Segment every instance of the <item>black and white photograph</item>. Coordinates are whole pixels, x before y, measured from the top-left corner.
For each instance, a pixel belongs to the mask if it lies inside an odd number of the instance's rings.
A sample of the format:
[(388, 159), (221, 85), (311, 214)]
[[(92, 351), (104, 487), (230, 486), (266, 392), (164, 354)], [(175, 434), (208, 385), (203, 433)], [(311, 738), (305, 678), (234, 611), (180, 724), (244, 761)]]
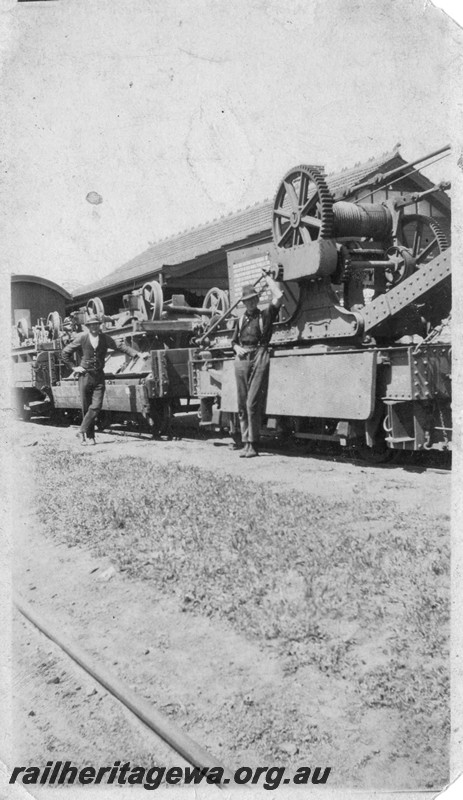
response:
[(463, 568), (459, 546), (462, 359), (461, 350), (463, 133), (463, 14), (457, 3), (406, 0), (2, 0), (0, 20), (2, 79), (2, 457), (2, 620), (0, 776), (2, 798), (95, 797), (197, 796), (298, 797), (434, 797), (454, 784), (463, 768), (463, 636), (459, 614)]

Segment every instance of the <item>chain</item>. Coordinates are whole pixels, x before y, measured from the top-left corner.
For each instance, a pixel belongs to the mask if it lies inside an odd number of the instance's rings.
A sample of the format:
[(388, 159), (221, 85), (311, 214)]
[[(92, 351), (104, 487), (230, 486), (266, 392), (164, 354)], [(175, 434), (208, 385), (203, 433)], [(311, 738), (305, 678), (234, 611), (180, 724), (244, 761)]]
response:
[(439, 339), (440, 334), (451, 324), (451, 313), (446, 319), (442, 320), (441, 324), (438, 325), (430, 331), (430, 333), (420, 342), (415, 346), (414, 351), (416, 353), (422, 347)]
[(447, 433), (447, 429), (444, 423), (444, 418), (442, 409), (440, 404), (438, 403), (439, 416), (445, 448), (448, 449), (449, 441), (449, 439)]

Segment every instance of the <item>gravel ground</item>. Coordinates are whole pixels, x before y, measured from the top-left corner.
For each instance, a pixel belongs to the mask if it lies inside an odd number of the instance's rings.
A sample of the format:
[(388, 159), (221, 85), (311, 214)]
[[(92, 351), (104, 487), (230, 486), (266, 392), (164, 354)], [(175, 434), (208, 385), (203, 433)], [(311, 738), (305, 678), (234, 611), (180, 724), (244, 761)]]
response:
[[(15, 515), (15, 590), (53, 623), (231, 768), (244, 765), (331, 766), (329, 785), (365, 789), (441, 788), (448, 776), (448, 692), (449, 474), (401, 467), (381, 468), (325, 459), (265, 453), (258, 459), (243, 462), (219, 440), (156, 442), (110, 434), (101, 435), (96, 448), (78, 448), (73, 430), (16, 424), (17, 496), (32, 500), (19, 506)], [(84, 764), (122, 758), (137, 763), (182, 763), (103, 691), (94, 689), (86, 676), (19, 616), (14, 623), (16, 737), (17, 758), (32, 764), (65, 757)], [(64, 673), (59, 685), (48, 682)]]

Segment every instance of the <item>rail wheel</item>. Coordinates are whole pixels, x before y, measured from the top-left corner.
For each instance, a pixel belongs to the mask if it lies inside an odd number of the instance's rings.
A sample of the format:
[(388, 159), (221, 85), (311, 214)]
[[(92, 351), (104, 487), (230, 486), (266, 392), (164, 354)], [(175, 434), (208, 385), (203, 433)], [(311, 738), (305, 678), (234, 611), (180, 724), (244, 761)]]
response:
[(214, 287), (208, 291), (205, 297), (202, 308), (205, 309), (211, 309), (214, 314), (221, 315), (229, 309), (229, 303), (228, 292)]
[(133, 323), (137, 321), (137, 317), (133, 316), (132, 316), (125, 318), (121, 325), (122, 328), (127, 327), (132, 327)]
[(98, 432), (102, 432), (109, 427), (110, 423), (110, 414), (104, 410), (100, 410), (100, 411), (96, 420), (96, 425)]
[(149, 423), (149, 429), (154, 439), (164, 436), (170, 439), (173, 438), (173, 409), (170, 401), (158, 399), (151, 402), (150, 406)]
[(62, 321), (60, 316), (58, 312), (55, 311), (48, 314), (46, 326), (49, 333), (50, 338), (54, 340), (58, 339), (62, 328)]
[(99, 297), (95, 297), (88, 300), (86, 307), (86, 312), (88, 316), (97, 316), (102, 318), (104, 315), (104, 307), (103, 303)]
[(25, 396), (24, 398), (20, 398), (17, 407), (17, 415), (20, 420), (28, 423), (31, 419), (31, 409)]
[(284, 177), (275, 197), (272, 224), (274, 242), (277, 247), (286, 249), (295, 246), (309, 243), (319, 238), (330, 238), (333, 234), (333, 200), (322, 172), (317, 167), (301, 165), (290, 170)]
[(380, 441), (370, 447), (365, 444), (357, 445), (353, 450), (354, 457), (356, 457), (372, 465), (391, 462), (396, 456), (396, 451), (387, 447), (386, 442)]
[(163, 306), (163, 293), (160, 285), (156, 280), (143, 285), (141, 292), (141, 299), (144, 312), (147, 320), (160, 320)]

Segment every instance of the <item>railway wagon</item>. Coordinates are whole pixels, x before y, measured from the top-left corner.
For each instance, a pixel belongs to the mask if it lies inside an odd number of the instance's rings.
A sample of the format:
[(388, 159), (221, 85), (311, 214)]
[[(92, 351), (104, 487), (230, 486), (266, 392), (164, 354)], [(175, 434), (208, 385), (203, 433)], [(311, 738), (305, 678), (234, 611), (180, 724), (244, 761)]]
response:
[[(118, 340), (126, 340), (139, 354), (132, 359), (118, 352), (109, 352), (105, 363), (106, 389), (99, 423), (100, 428), (108, 424), (131, 420), (156, 435), (170, 435), (173, 416), (177, 411), (197, 410), (198, 400), (191, 396), (192, 341), (213, 318), (217, 318), (228, 308), (228, 297), (226, 292), (213, 288), (206, 294), (202, 307), (196, 309), (187, 303), (184, 295), (174, 295), (165, 302), (159, 282), (153, 281), (123, 297), (123, 307), (118, 314), (106, 315), (103, 303), (99, 297), (90, 298), (85, 308), (72, 314), (77, 332), (85, 323), (87, 316), (97, 315), (102, 322), (102, 329)], [(62, 362), (59, 349), (49, 373), (54, 417), (71, 419), (81, 414), (81, 402), (77, 379), (70, 368)]]
[[(323, 168), (311, 165), (296, 166), (285, 175), (276, 192), (272, 222), (273, 242), (228, 254), (231, 308), (197, 340), (199, 346), (193, 357), (192, 390), (201, 401), (205, 418), (214, 409), (226, 414), (238, 413), (231, 341), (233, 325), (229, 315), (238, 305), (241, 286), (254, 282), (258, 286), (263, 270), (269, 270), (284, 283), (284, 302), (272, 334), (265, 425), (265, 431), (300, 443), (308, 440), (358, 446), (369, 458), (381, 460), (392, 450), (451, 450), (451, 251), (447, 233), (436, 218), (415, 212), (420, 202), (434, 190), (411, 194), (394, 190), (393, 184), (418, 161), (377, 178), (388, 188), (387, 199), (373, 203), (371, 190), (362, 195), (363, 185), (356, 186), (361, 198), (352, 203), (331, 195)], [(449, 189), (449, 183), (433, 189)], [(263, 292), (261, 302), (269, 300)]]
[(53, 370), (53, 356), (49, 360), (47, 352), (55, 350), (60, 345), (56, 333), (60, 326), (65, 313), (65, 303), (71, 300), (71, 295), (64, 289), (52, 281), (33, 275), (14, 274), (11, 278), (11, 307), (12, 339), (11, 384), (13, 405), (20, 417), (27, 418), (34, 412), (39, 413), (46, 412), (50, 407), (50, 383), (48, 376)]

